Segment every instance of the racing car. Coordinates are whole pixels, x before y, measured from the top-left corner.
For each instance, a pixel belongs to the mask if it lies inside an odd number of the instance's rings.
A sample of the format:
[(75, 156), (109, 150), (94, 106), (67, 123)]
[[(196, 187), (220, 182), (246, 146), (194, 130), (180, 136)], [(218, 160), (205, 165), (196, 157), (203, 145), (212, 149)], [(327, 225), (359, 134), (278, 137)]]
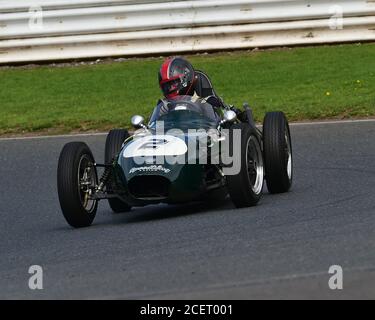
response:
[[(262, 130), (257, 127), (253, 117), (252, 110), (246, 102), (241, 110), (223, 102), (223, 107), (218, 110), (208, 103), (194, 101), (193, 97), (181, 96), (168, 102), (168, 112), (162, 112), (160, 106), (155, 107), (147, 123), (141, 115), (132, 116), (131, 122), (136, 130), (131, 136), (126, 129), (113, 129), (107, 135), (105, 147), (105, 163), (97, 164), (89, 147), (83, 142), (70, 142), (64, 146), (59, 157), (57, 178), (58, 194), (62, 212), (68, 224), (75, 228), (90, 226), (95, 218), (99, 201), (106, 199), (114, 213), (129, 212), (131, 208), (161, 203), (176, 204), (194, 201), (214, 201), (229, 196), (235, 207), (242, 208), (256, 205), (261, 198), (265, 180), (270, 193), (285, 193), (292, 187), (293, 175), (292, 142), (288, 122), (283, 112), (270, 112), (265, 115)], [(207, 75), (199, 72), (200, 97), (217, 96)]]

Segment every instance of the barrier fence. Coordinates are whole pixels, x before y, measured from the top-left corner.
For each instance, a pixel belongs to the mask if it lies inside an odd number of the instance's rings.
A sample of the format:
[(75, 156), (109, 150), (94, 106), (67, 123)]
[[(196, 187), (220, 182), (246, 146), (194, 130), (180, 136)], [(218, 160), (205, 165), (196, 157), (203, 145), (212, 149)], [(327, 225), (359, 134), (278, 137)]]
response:
[(65, 59), (154, 54), (178, 52), (186, 52), (263, 47), (318, 44), (325, 43), (363, 41), (375, 40), (375, 0), (315, 0), (311, 1), (297, 0), (205, 0), (185, 1), (129, 0), (62, 0), (18, 1), (0, 0), (0, 63), (26, 62)]

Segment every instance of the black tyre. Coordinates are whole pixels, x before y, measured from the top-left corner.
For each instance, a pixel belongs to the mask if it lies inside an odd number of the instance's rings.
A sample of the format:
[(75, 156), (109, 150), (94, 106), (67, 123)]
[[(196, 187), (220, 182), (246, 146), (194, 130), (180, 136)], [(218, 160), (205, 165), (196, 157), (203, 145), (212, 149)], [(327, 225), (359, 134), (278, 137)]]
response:
[[(241, 131), (241, 150), (239, 155), (241, 164), (240, 171), (237, 175), (227, 175), (227, 184), (229, 193), (232, 201), (237, 208), (255, 206), (261, 198), (264, 180), (264, 175), (263, 158), (260, 141), (256, 132), (248, 124), (240, 123), (232, 126), (230, 130), (230, 150), (235, 150), (232, 145), (240, 142), (234, 140), (233, 130), (237, 129)], [(233, 154), (234, 158), (237, 155)]]
[(97, 211), (98, 201), (90, 199), (91, 188), (94, 188), (97, 183), (97, 173), (94, 164), (94, 158), (88, 146), (82, 142), (73, 142), (65, 145), (60, 155), (58, 165), (57, 180), (58, 194), (61, 208), (64, 216), (69, 225), (75, 228), (80, 228), (90, 226), (94, 219)]
[[(128, 130), (122, 129), (115, 129), (110, 131), (108, 135), (106, 140), (105, 151), (105, 163), (110, 164), (120, 151), (123, 143), (129, 136)], [(131, 207), (127, 204), (121, 200), (117, 198), (109, 198), (108, 201), (111, 208), (114, 213), (121, 213), (130, 211)], [(107, 184), (107, 192), (111, 194), (113, 187), (111, 181)]]
[(293, 169), (292, 146), (289, 125), (287, 120), (283, 112), (270, 112), (266, 114), (263, 125), (263, 141), (264, 149), (265, 169), (267, 186), (270, 193), (282, 193), (286, 192), (291, 188), (293, 177)]

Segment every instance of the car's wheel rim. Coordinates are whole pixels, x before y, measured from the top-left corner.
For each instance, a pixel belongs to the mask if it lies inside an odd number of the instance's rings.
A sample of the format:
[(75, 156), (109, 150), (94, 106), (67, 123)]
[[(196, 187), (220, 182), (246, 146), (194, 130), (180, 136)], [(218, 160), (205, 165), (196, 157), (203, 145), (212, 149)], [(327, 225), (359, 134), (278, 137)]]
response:
[(290, 138), (289, 132), (287, 127), (285, 130), (286, 154), (287, 166), (287, 174), (290, 181), (292, 178), (292, 154)]
[(264, 175), (264, 169), (262, 153), (260, 147), (259, 143), (255, 136), (251, 136), (247, 143), (247, 149), (246, 158), (247, 170), (251, 188), (253, 192), (257, 195), (261, 193), (263, 187)]
[(97, 178), (96, 174), (95, 169), (92, 164), (92, 161), (88, 155), (83, 155), (80, 160), (78, 168), (78, 181), (79, 195), (81, 203), (84, 209), (90, 214), (94, 212), (97, 200), (92, 199), (91, 195), (92, 191), (95, 186), (97, 182)]

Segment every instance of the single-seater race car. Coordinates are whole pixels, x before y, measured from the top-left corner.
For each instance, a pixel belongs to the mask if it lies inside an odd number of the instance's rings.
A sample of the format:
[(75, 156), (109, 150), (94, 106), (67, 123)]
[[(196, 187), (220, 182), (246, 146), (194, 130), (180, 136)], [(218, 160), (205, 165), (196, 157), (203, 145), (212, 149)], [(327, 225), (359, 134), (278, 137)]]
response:
[[(283, 112), (268, 112), (264, 119), (262, 131), (257, 128), (250, 107), (245, 103), (242, 111), (223, 103), (224, 108), (215, 108), (203, 99), (197, 100), (187, 95), (175, 98), (167, 103), (167, 113), (159, 106), (155, 108), (147, 125), (142, 116), (133, 116), (132, 123), (137, 130), (131, 136), (126, 129), (115, 129), (110, 131), (106, 139), (104, 164), (97, 164), (90, 149), (84, 142), (72, 142), (65, 145), (59, 157), (57, 180), (59, 200), (63, 214), (68, 224), (75, 228), (86, 227), (92, 224), (96, 214), (99, 200), (106, 199), (114, 213), (129, 212), (131, 208), (160, 203), (175, 204), (199, 200), (210, 201), (228, 196), (237, 208), (255, 206), (261, 198), (265, 179), (270, 193), (284, 193), (291, 188), (293, 176), (292, 145), (288, 122)], [(207, 76), (201, 72), (200, 77), (200, 97), (216, 95)], [(98, 168), (102, 168), (102, 175), (98, 178)]]

